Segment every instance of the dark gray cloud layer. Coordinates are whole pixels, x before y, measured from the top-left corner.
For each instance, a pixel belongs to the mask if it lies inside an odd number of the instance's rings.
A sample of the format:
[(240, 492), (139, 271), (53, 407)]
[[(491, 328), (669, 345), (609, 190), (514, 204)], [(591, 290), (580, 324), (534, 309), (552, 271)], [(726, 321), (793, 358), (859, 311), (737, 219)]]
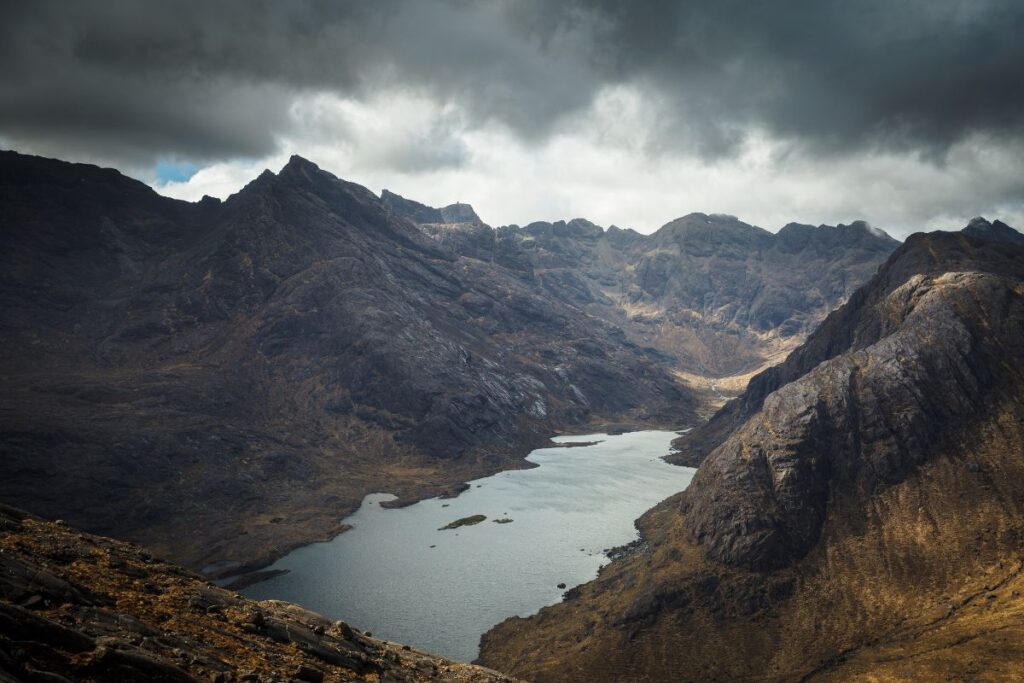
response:
[(492, 121), (504, 123), (526, 140), (544, 139), (570, 114), (584, 109), (604, 86), (627, 84), (641, 88), (660, 104), (658, 147), (713, 157), (729, 154), (748, 131), (757, 128), (821, 154), (879, 145), (940, 156), (951, 144), (977, 133), (1020, 140), (1024, 116), (1024, 4), (1017, 0), (798, 0), (783, 3), (728, 0), (624, 2), (592, 0), (556, 3), (539, 0), (377, 0), (373, 2), (237, 0), (160, 2), (51, 0), (0, 0), (0, 138), (59, 154), (62, 149), (140, 164), (164, 154), (202, 161), (270, 154), (292, 123), (288, 107), (302, 93), (328, 91), (359, 98), (388, 87), (413, 89), (460, 106), (471, 125)]
[(617, 79), (648, 79), (672, 99), (683, 125), (690, 125), (706, 145), (728, 146), (737, 129), (758, 125), (774, 133), (835, 147), (869, 144), (947, 146), (973, 131), (1019, 134), (1024, 115), (1024, 40), (1024, 4), (1010, 0), (880, 0), (795, 0), (782, 3), (729, 0), (694, 2), (616, 3), (607, 0), (595, 3), (608, 22), (598, 45), (612, 46), (604, 72)]

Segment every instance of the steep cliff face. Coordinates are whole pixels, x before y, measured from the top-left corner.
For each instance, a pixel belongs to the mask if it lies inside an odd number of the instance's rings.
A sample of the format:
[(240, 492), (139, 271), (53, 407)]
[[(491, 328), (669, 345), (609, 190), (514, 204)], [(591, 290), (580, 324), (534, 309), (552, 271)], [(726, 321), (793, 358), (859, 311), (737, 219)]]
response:
[(663, 502), (638, 522), (649, 549), (608, 566), (597, 580), (532, 619), (507, 621), (485, 636), (480, 660), (531, 680), (780, 680), (1014, 680), (1024, 651), (1024, 576), (1020, 550), (1024, 533), (1024, 248), (955, 233), (913, 236), (847, 305), (832, 315), (786, 363), (756, 381), (735, 404), (751, 411), (709, 454), (686, 492)]
[[(0, 499), (98, 531), (141, 541), (192, 567), (232, 568), (265, 561), (293, 546), (328, 536), (369, 491), (391, 490), (406, 501), (447, 491), (466, 479), (512, 465), (556, 430), (609, 420), (670, 426), (690, 420), (692, 399), (653, 354), (627, 342), (621, 330), (550, 297), (509, 269), (456, 254), (360, 186), (347, 183), (296, 157), (277, 175), (266, 172), (228, 200), (172, 201), (113, 171), (6, 153), (0, 156), (0, 213), (3, 217), (0, 294), (5, 389), (0, 417)], [(448, 218), (472, 218), (461, 208)]]
[(350, 681), (513, 683), (507, 676), (475, 666), (452, 662), (375, 638), (341, 621), (332, 621), (294, 605), (277, 601), (257, 602), (209, 584), (196, 575), (158, 559), (134, 545), (78, 532), (62, 523), (50, 523), (7, 506), (0, 506), (0, 680), (11, 683), (81, 681), (194, 683), (200, 681), (215, 683), (289, 681), (314, 683)]
[[(685, 507), (691, 538), (702, 545), (710, 557), (732, 564), (766, 568), (787, 565), (817, 543), (833, 489), (869, 496), (901, 480), (947, 444), (958, 445), (971, 424), (1021, 397), (1022, 373), (1004, 371), (1024, 356), (1024, 318), (1019, 289), (1024, 273), (1024, 252), (951, 236), (916, 236), (865, 293), (865, 300), (850, 305), (851, 317), (839, 315), (821, 330), (831, 341), (818, 349), (818, 335), (777, 370), (781, 386), (761, 399), (758, 412), (711, 455), (696, 478)], [(765, 389), (760, 381), (743, 398), (750, 402)], [(810, 368), (793, 381), (785, 382), (786, 373), (798, 374), (802, 368)], [(913, 255), (927, 256), (928, 261), (919, 264)]]

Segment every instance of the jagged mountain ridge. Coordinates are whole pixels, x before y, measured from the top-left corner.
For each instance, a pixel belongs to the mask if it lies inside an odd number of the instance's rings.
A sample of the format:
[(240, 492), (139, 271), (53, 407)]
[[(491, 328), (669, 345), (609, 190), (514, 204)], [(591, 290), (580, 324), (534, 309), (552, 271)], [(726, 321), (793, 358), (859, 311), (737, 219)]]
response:
[(48, 522), (0, 504), (0, 680), (13, 683), (44, 681), (150, 681), (172, 683), (267, 681), (356, 681), (513, 683), (507, 676), (472, 665), (457, 663), (380, 640), (341, 621), (333, 621), (287, 602), (250, 600), (152, 556), (137, 546), (79, 532), (63, 523)]
[(295, 156), (277, 175), (267, 171), (225, 202), (209, 199), (193, 204), (168, 199), (114, 171), (9, 153), (0, 154), (3, 367), (6, 382), (1, 415), (0, 499), (100, 532), (140, 541), (191, 567), (227, 571), (266, 562), (289, 548), (330, 536), (369, 491), (389, 490), (408, 501), (453, 490), (463, 481), (524, 462), (520, 458), (557, 430), (609, 420), (669, 426), (690, 420), (692, 399), (653, 354), (629, 342), (620, 330), (552, 298), (501, 267), (459, 256), (392, 211), (372, 193)]
[(1005, 223), (999, 220), (991, 222), (981, 216), (973, 218), (961, 232), (974, 237), (1017, 244), (1024, 244), (1024, 235)]
[(630, 556), (603, 569), (599, 578), (533, 618), (508, 620), (484, 636), (480, 660), (534, 681), (729, 680), (771, 681), (920, 680), (1016, 680), (1024, 636), (1024, 568), (1020, 557), (1024, 520), (1024, 248), (961, 234), (934, 233), (910, 237), (870, 282), (837, 311), (780, 367), (764, 373), (733, 405), (750, 409), (710, 452), (687, 491), (653, 508), (638, 523), (646, 543)]
[(676, 369), (692, 375), (719, 378), (750, 373), (796, 345), (829, 313), (870, 277), (898, 243), (883, 232), (860, 222), (832, 227), (789, 224), (775, 234), (725, 215), (694, 213), (672, 221), (650, 236), (612, 226), (606, 230), (584, 219), (488, 229), (481, 221), (430, 223), (437, 220), (419, 205), (387, 192), (392, 208), (424, 227), (429, 234), (464, 255), (505, 265), (536, 281), (549, 294), (624, 328), (638, 344), (651, 346), (668, 355)]

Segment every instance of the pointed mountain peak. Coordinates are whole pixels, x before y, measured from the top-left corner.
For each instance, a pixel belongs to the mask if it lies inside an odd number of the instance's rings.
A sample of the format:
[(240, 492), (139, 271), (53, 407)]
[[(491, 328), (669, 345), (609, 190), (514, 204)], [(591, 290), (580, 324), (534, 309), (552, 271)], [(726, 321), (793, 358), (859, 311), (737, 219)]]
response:
[(1024, 235), (1012, 227), (998, 220), (991, 222), (980, 216), (971, 219), (967, 226), (963, 228), (962, 233), (979, 238), (995, 241), (1018, 244), (1024, 244)]
[(323, 170), (316, 164), (298, 155), (292, 155), (287, 163), (279, 172), (278, 177), (294, 182), (301, 181), (308, 181), (321, 178), (328, 178), (335, 181), (337, 178), (331, 174)]
[(292, 155), (289, 159), (288, 163), (282, 168), (282, 172), (303, 170), (308, 171), (321, 171), (320, 167), (314, 163), (298, 155)]
[(276, 179), (276, 185), (294, 188), (303, 188), (324, 195), (336, 193), (340, 191), (359, 195), (361, 201), (365, 201), (372, 196), (372, 201), (377, 201), (377, 197), (358, 184), (346, 181), (323, 169), (313, 162), (298, 155), (292, 155), (289, 160), (276, 175), (267, 171), (259, 177), (269, 176)]
[(301, 156), (293, 155), (277, 174), (269, 170), (265, 170), (228, 200), (238, 201), (264, 194), (288, 193), (309, 194), (317, 196), (324, 201), (337, 206), (348, 205), (352, 202), (370, 210), (379, 210), (383, 208), (377, 196), (361, 185), (341, 179)]
[(266, 190), (274, 184), (279, 176), (268, 169), (264, 169), (259, 175), (251, 180), (238, 191), (228, 198), (227, 202), (237, 201), (243, 198), (248, 197)]

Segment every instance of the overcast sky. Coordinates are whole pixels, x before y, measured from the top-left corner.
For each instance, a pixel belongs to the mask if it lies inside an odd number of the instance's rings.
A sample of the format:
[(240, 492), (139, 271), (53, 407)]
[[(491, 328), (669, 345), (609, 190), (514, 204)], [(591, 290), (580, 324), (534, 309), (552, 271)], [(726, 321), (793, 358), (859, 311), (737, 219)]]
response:
[(436, 205), (469, 201), (491, 225), (577, 217), (649, 232), (675, 217), (694, 211), (729, 213), (773, 231), (788, 222), (833, 223), (863, 218), (899, 237), (921, 229), (960, 227), (978, 213), (1024, 228), (1024, 3), (1019, 0), (861, 0), (636, 2), (523, 0), (223, 1), (0, 1), (0, 148), (114, 166), (172, 196), (194, 200), (206, 194), (227, 197), (266, 167), (276, 171), (296, 152), (343, 178)]

